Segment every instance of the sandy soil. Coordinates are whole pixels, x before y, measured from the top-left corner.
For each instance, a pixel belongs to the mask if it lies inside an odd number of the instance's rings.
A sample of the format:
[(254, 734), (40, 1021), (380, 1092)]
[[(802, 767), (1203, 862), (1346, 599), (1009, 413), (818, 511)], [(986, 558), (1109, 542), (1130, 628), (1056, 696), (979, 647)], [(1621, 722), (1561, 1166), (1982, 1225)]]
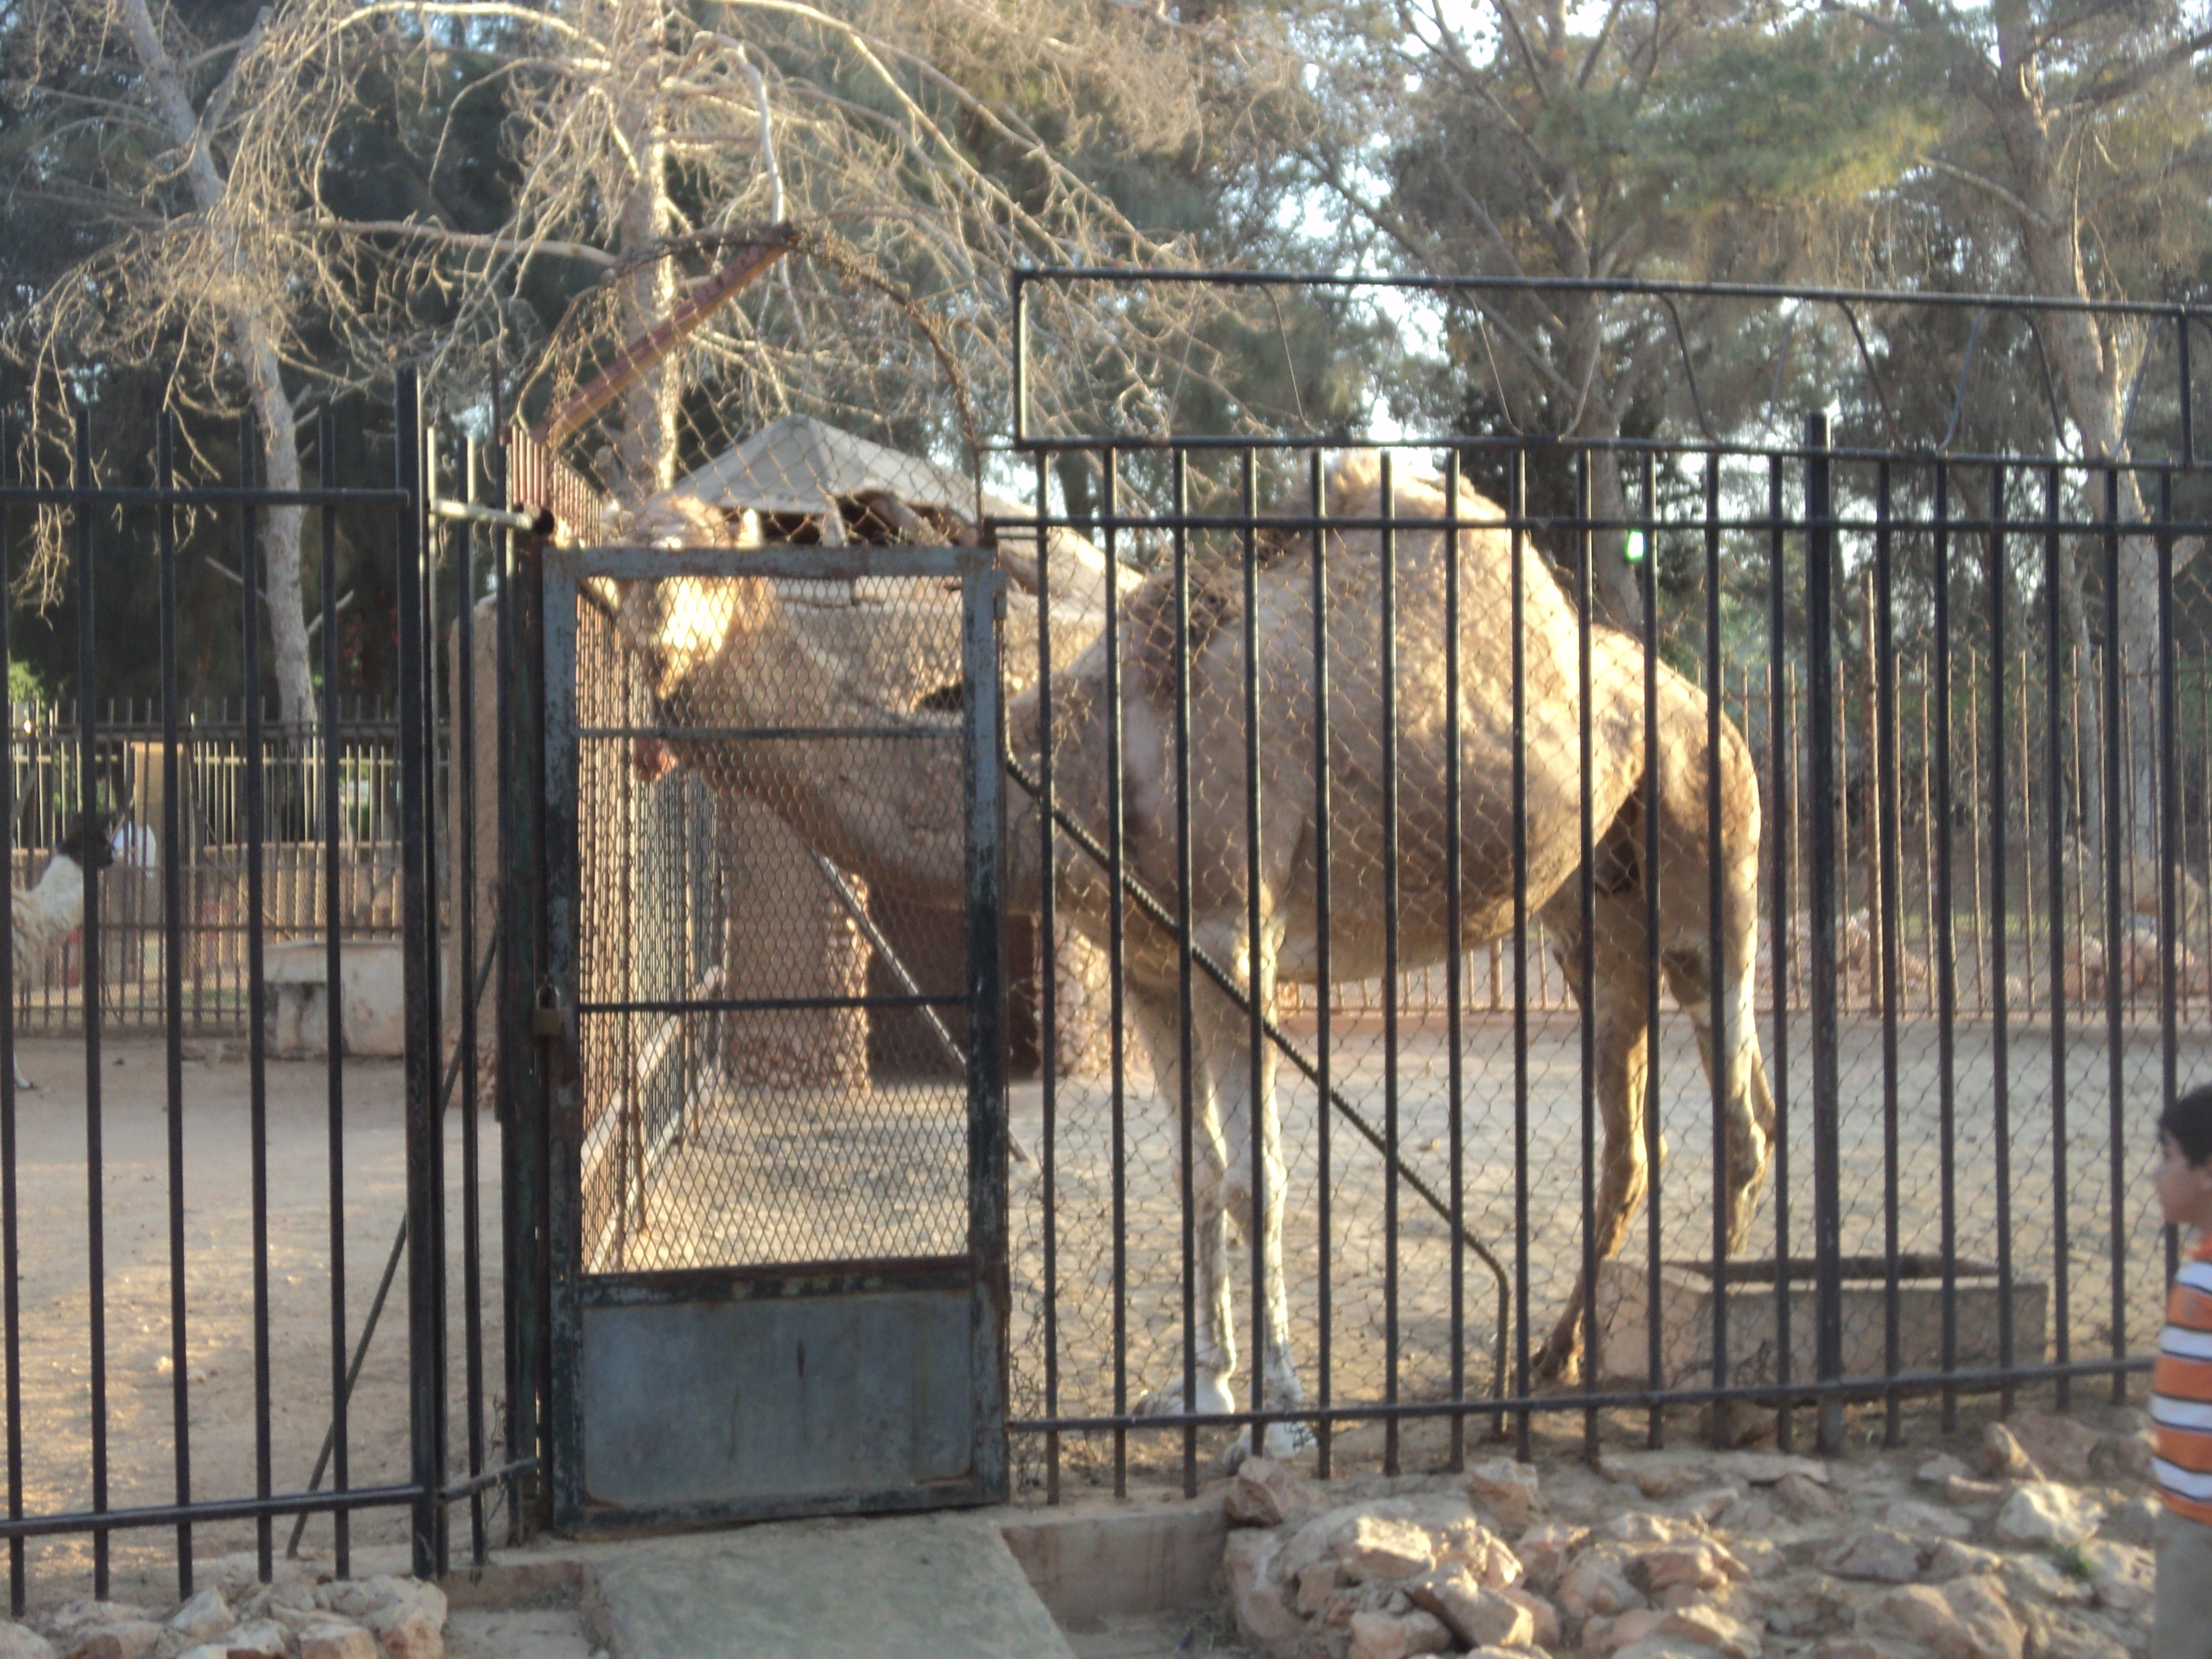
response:
[[(1328, 1239), (1320, 1237), (1315, 1094), (1284, 1068), (1283, 1123), (1290, 1186), (1285, 1246), (1295, 1338), (1308, 1390), (1318, 1385), (1320, 1261), (1330, 1265), (1332, 1396), (1349, 1401), (1383, 1398), (1387, 1243), (1382, 1160), (1340, 1119), (1332, 1127), (1332, 1209)], [(2047, 1032), (2014, 1030), (2008, 1042), (2009, 1179), (1998, 1181), (1995, 1045), (1988, 1025), (1960, 1024), (1954, 1061), (1958, 1243), (1962, 1255), (1995, 1257), (2001, 1199), (2008, 1202), (2015, 1273), (2051, 1282), (2058, 1267), (2051, 1044)], [(1097, 1081), (1059, 1086), (1055, 1183), (1060, 1407), (1068, 1414), (1110, 1412), (1114, 1401), (1111, 1100)], [(1180, 1373), (1182, 1247), (1174, 1122), (1139, 1071), (1126, 1099), (1127, 1398)], [(1528, 1253), (1537, 1340), (1570, 1290), (1582, 1249), (1580, 1021), (1553, 1014), (1531, 1023)], [(2070, 1332), (2077, 1357), (2110, 1351), (2112, 1320), (2110, 1052), (2101, 1036), (2069, 1031), (2065, 1050), (2065, 1209)], [(1511, 1022), (1489, 1015), (1467, 1022), (1462, 1112), (1468, 1225), (1513, 1272), (1515, 1217)], [(1661, 1042), (1662, 1128), (1668, 1153), (1658, 1185), (1665, 1259), (1710, 1255), (1712, 1212), (1711, 1097), (1684, 1018), (1668, 1017)], [(2163, 1281), (2162, 1239), (2145, 1183), (2161, 1069), (2156, 1035), (2131, 1033), (2121, 1053), (2122, 1314), (2134, 1348), (2155, 1333)], [(1450, 1379), (1450, 1255), (1448, 1230), (1411, 1190), (1400, 1188), (1397, 1261), (1401, 1398), (1442, 1397)], [(1840, 1034), (1844, 1249), (1880, 1255), (1884, 1246), (1886, 1068), (1880, 1024), (1847, 1019)], [(1932, 1251), (1941, 1246), (1940, 1050), (1933, 1021), (1902, 1024), (1895, 1073), (1899, 1249)], [(1407, 1162), (1440, 1193), (1448, 1191), (1450, 1120), (1443, 1032), (1435, 1024), (1402, 1031), (1396, 1075), (1401, 1143)], [(1042, 1172), (1016, 1167), (1013, 1199), (1014, 1398), (1018, 1413), (1042, 1407)], [(1813, 1195), (1808, 1026), (1793, 1021), (1787, 1065), (1792, 1255), (1809, 1254)], [(1384, 1119), (1386, 1068), (1379, 1019), (1338, 1025), (1333, 1062), (1340, 1089), (1378, 1126)], [(1497, 1290), (1487, 1268), (1466, 1260), (1467, 1369), (1471, 1392), (1486, 1389)], [(2191, 1033), (2178, 1046), (2179, 1086), (2212, 1076), (2212, 1042)], [(1031, 1148), (1043, 1140), (1039, 1090), (1015, 1091), (1013, 1127)], [(1249, 1253), (1236, 1245), (1240, 1347), (1249, 1348)], [(1776, 1207), (1771, 1188), (1753, 1228), (1751, 1254), (1772, 1255)], [(1645, 1221), (1638, 1218), (1623, 1254), (1646, 1255)], [(1072, 1459), (1103, 1453), (1074, 1445)]]
[[(32, 1513), (91, 1506), (90, 1281), (84, 1060), (75, 1039), (26, 1042), (22, 1065), (40, 1087), (20, 1097), (17, 1114), (25, 1504)], [(177, 1492), (170, 1356), (167, 1127), (163, 1049), (156, 1041), (108, 1041), (101, 1077), (108, 1504), (173, 1503)], [(203, 1499), (255, 1492), (257, 1389), (247, 1067), (199, 1058), (185, 1065), (185, 1205), (191, 1496)], [(277, 1492), (304, 1489), (330, 1421), (332, 1394), (327, 1073), (321, 1062), (271, 1062), (267, 1070), (270, 1480)], [(401, 1069), (396, 1061), (352, 1061), (344, 1066), (344, 1238), (349, 1342), (357, 1337), (404, 1209)], [(406, 1273), (404, 1263), (350, 1404), (349, 1477), (356, 1486), (404, 1479), (408, 1455)], [(458, 1458), (465, 1453), (461, 1259), (461, 1121), (447, 1118), (451, 1431)], [(484, 1322), (480, 1332), (489, 1403), (501, 1374), (495, 1128), (483, 1123)], [(172, 1533), (114, 1534), (118, 1596), (142, 1582), (154, 1600), (172, 1587)], [(84, 1592), (88, 1539), (35, 1540), (30, 1547), (33, 1601)], [(402, 1512), (362, 1511), (352, 1519), (352, 1539), (368, 1547), (404, 1541)], [(204, 1558), (253, 1547), (250, 1522), (198, 1528), (195, 1551)], [(328, 1556), (332, 1523), (322, 1517), (309, 1523), (303, 1548)]]

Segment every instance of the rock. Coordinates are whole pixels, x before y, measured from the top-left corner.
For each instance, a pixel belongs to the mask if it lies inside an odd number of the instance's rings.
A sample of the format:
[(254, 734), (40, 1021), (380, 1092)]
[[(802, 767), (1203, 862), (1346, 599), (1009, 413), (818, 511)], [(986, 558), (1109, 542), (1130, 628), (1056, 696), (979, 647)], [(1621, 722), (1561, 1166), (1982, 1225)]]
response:
[(2152, 1603), (2155, 1576), (2155, 1557), (2151, 1550), (2111, 1540), (2094, 1539), (2081, 1544), (2077, 1553), (2098, 1605), (2125, 1618), (2138, 1618)]
[(380, 1575), (361, 1582), (359, 1588), (368, 1596), (368, 1606), (362, 1612), (346, 1615), (358, 1620), (378, 1609), (401, 1605), (416, 1605), (434, 1625), (442, 1628), (447, 1617), (447, 1601), (444, 1591), (436, 1584), (410, 1577)]
[(1441, 1619), (1462, 1641), (1471, 1646), (1526, 1647), (1534, 1640), (1534, 1620), (1529, 1610), (1503, 1594), (1486, 1589), (1463, 1567), (1438, 1568), (1407, 1581), (1403, 1587), (1417, 1607)]
[(1714, 1524), (1721, 1515), (1744, 1498), (1744, 1490), (1733, 1485), (1703, 1488), (1684, 1494), (1676, 1505), (1677, 1513), (1707, 1526)]
[(1823, 1638), (1814, 1650), (1814, 1659), (1908, 1659), (1908, 1656), (1897, 1648), (1859, 1636), (1838, 1636)]
[(1891, 1502), (1883, 1511), (1883, 1523), (1889, 1528), (1908, 1535), (1928, 1539), (1941, 1538), (1962, 1539), (1971, 1536), (1973, 1528), (1969, 1521), (1952, 1510), (1910, 1499)]
[(1916, 1471), (1916, 1478), (1923, 1482), (1941, 1487), (1950, 1479), (1972, 1475), (1973, 1470), (1961, 1460), (1948, 1453), (1935, 1455), (1920, 1464)]
[(1769, 1532), (1780, 1523), (1780, 1518), (1772, 1505), (1762, 1498), (1745, 1497), (1729, 1505), (1711, 1523), (1727, 1532), (1759, 1534)]
[(2039, 1556), (2019, 1556), (2006, 1559), (2002, 1575), (2007, 1589), (2015, 1601), (2036, 1601), (2051, 1606), (2084, 1606), (2091, 1600), (2091, 1587), (2087, 1579), (2065, 1572), (2049, 1560)]
[(168, 1629), (180, 1636), (196, 1642), (230, 1628), (235, 1621), (219, 1588), (211, 1586), (198, 1592), (183, 1604), (168, 1620)]
[(1618, 1559), (1613, 1555), (1592, 1553), (1575, 1561), (1560, 1578), (1554, 1599), (1562, 1614), (1578, 1622), (1595, 1614), (1612, 1615), (1647, 1606), (1646, 1599), (1630, 1582)]
[(1724, 1656), (1724, 1659), (1760, 1659), (1764, 1645), (1757, 1631), (1747, 1623), (1710, 1604), (1700, 1604), (1669, 1612), (1662, 1633), (1684, 1636)]
[(1930, 1553), (1923, 1576), (1928, 1582), (1941, 1583), (1964, 1577), (1978, 1577), (2000, 1572), (2007, 1559), (1993, 1552), (1948, 1538), (1939, 1542)]
[(1619, 1541), (1635, 1544), (1662, 1544), (1699, 1540), (1706, 1535), (1703, 1526), (1687, 1520), (1638, 1511), (1625, 1512), (1605, 1523), (1601, 1530), (1606, 1536)]
[(151, 1616), (146, 1610), (130, 1604), (90, 1600), (72, 1601), (41, 1617), (40, 1622), (47, 1638), (64, 1649), (76, 1633), (96, 1625), (149, 1620)]
[(1996, 1517), (1996, 1529), (2000, 1539), (2020, 1546), (2063, 1547), (2080, 1542), (2094, 1534), (2105, 1512), (2104, 1504), (2069, 1487), (2039, 1480), (2020, 1486), (2008, 1499)]
[(286, 1632), (281, 1626), (271, 1620), (261, 1620), (239, 1626), (223, 1637), (222, 1652), (229, 1659), (280, 1659), (287, 1651)]
[(1772, 1539), (1755, 1535), (1736, 1537), (1729, 1540), (1727, 1547), (1744, 1565), (1753, 1578), (1764, 1577), (1779, 1570), (1784, 1562), (1780, 1547)]
[(1549, 1650), (1559, 1644), (1562, 1634), (1560, 1616), (1557, 1608), (1546, 1597), (1516, 1586), (1504, 1589), (1496, 1593), (1521, 1607), (1529, 1613), (1532, 1626), (1532, 1643), (1534, 1647)]
[(2128, 1500), (2110, 1510), (2098, 1529), (2100, 1537), (2122, 1543), (2148, 1547), (2154, 1542), (2157, 1516), (2164, 1506), (2158, 1498), (2146, 1495)]
[(1298, 1613), (1309, 1618), (1318, 1615), (1329, 1595), (1343, 1586), (1345, 1582), (1340, 1564), (1333, 1559), (1326, 1559), (1308, 1565), (1295, 1577), (1296, 1589), (1293, 1601)]
[(1817, 1482), (1801, 1472), (1792, 1471), (1773, 1484), (1774, 1498), (1784, 1514), (1799, 1522), (1827, 1517), (1842, 1512), (1842, 1501), (1828, 1489), (1825, 1480)]
[(2033, 1607), (2023, 1610), (2023, 1624), (2027, 1632), (2027, 1651), (2031, 1659), (2130, 1659), (2127, 1647), (2089, 1620), (2076, 1614)]
[(1418, 1609), (1401, 1615), (1376, 1612), (1357, 1613), (1350, 1620), (1351, 1641), (1346, 1659), (1408, 1659), (1409, 1656), (1447, 1651), (1451, 1646), (1450, 1632), (1435, 1615)]
[(1831, 1481), (1827, 1466), (1817, 1460), (1785, 1454), (1747, 1452), (1728, 1452), (1711, 1460), (1711, 1467), (1716, 1474), (1753, 1486), (1773, 1486), (1794, 1475), (1816, 1485), (1826, 1486)]
[(1410, 1522), (1371, 1515), (1358, 1516), (1348, 1536), (1337, 1553), (1351, 1583), (1395, 1582), (1424, 1571), (1434, 1564), (1436, 1553), (1433, 1541), (1426, 1530)]
[(1526, 1528), (1539, 1489), (1539, 1476), (1534, 1466), (1501, 1456), (1477, 1465), (1468, 1471), (1462, 1482), (1470, 1498), (1488, 1511), (1503, 1529), (1517, 1533)]
[(1648, 1500), (1662, 1501), (1676, 1498), (1697, 1487), (1705, 1477), (1698, 1468), (1677, 1465), (1646, 1468), (1638, 1471), (1634, 1480), (1638, 1489)]
[(2070, 1418), (2033, 1410), (2015, 1413), (2003, 1424), (2018, 1446), (2047, 1476), (2080, 1483), (2092, 1478), (2092, 1457), (2102, 1437), (2094, 1430)]
[(1637, 1556), (1631, 1564), (1631, 1573), (1649, 1593), (1657, 1593), (1678, 1586), (1708, 1589), (1749, 1577), (1749, 1569), (1726, 1547), (1711, 1540), (1699, 1539), (1649, 1549)]
[(0, 1659), (54, 1659), (54, 1649), (45, 1637), (26, 1626), (0, 1620)]
[(1587, 1653), (1609, 1653), (1658, 1634), (1669, 1615), (1665, 1611), (1648, 1608), (1630, 1611), (1612, 1618), (1599, 1616), (1588, 1620), (1582, 1633), (1582, 1650)]
[(1322, 1507), (1319, 1491), (1277, 1462), (1264, 1457), (1250, 1456), (1240, 1463), (1224, 1500), (1224, 1512), (1231, 1525), (1279, 1527), (1297, 1510)]
[(377, 1642), (368, 1631), (359, 1626), (330, 1621), (311, 1624), (300, 1632), (298, 1639), (299, 1659), (380, 1659)]
[(1438, 1566), (1456, 1565), (1463, 1567), (1486, 1588), (1498, 1590), (1519, 1582), (1524, 1574), (1522, 1565), (1516, 1553), (1494, 1534), (1470, 1516), (1430, 1529), (1433, 1563)]
[(1965, 1476), (1949, 1478), (1943, 1485), (1943, 1493), (1948, 1502), (1961, 1508), (1972, 1508), (1996, 1504), (2006, 1497), (2008, 1489), (2002, 1485)]
[(1992, 1479), (2028, 1481), (2040, 1480), (2044, 1475), (2014, 1436), (2002, 1424), (1990, 1424), (1984, 1431), (1982, 1451), (1983, 1471)]
[(167, 1633), (162, 1626), (145, 1619), (100, 1623), (82, 1627), (73, 1635), (73, 1645), (68, 1649), (69, 1659), (143, 1659), (158, 1646)]
[(2104, 1436), (2091, 1455), (2092, 1472), (2105, 1478), (2145, 1480), (2153, 1479), (2152, 1461), (2154, 1455), (2155, 1436), (2148, 1423), (2138, 1421), (2136, 1426)]
[(1856, 1528), (1821, 1562), (1826, 1570), (1841, 1577), (1901, 1583), (1909, 1583), (1917, 1576), (1920, 1564), (1920, 1549), (1913, 1540), (1887, 1528), (1870, 1526)]
[(1550, 1522), (1530, 1528), (1522, 1534), (1514, 1546), (1529, 1585), (1540, 1591), (1548, 1591), (1557, 1584), (1571, 1559), (1590, 1537), (1589, 1528)]
[(1762, 1585), (1747, 1603), (1759, 1613), (1767, 1629), (1779, 1636), (1801, 1637), (1810, 1635), (1834, 1623), (1843, 1605), (1844, 1586), (1823, 1574), (1799, 1572)]
[(1711, 1659), (1711, 1651), (1694, 1640), (1670, 1632), (1662, 1632), (1615, 1650), (1619, 1659)]
[(365, 1622), (368, 1629), (376, 1637), (385, 1659), (444, 1659), (445, 1646), (441, 1627), (431, 1622), (423, 1607), (412, 1600), (377, 1610)]
[(1230, 1533), (1224, 1552), (1224, 1566), (1232, 1610), (1239, 1630), (1251, 1643), (1264, 1647), (1292, 1642), (1303, 1633), (1305, 1621), (1285, 1602), (1283, 1583), (1270, 1575), (1282, 1547), (1279, 1535), (1271, 1531), (1239, 1530)]
[(1926, 1650), (1937, 1659), (2023, 1659), (2025, 1632), (2006, 1603), (2002, 1586), (1992, 1577), (1960, 1578), (1940, 1588), (1917, 1584), (1893, 1590), (1862, 1610), (1858, 1620), (1859, 1633), (1877, 1641), (1892, 1641)]

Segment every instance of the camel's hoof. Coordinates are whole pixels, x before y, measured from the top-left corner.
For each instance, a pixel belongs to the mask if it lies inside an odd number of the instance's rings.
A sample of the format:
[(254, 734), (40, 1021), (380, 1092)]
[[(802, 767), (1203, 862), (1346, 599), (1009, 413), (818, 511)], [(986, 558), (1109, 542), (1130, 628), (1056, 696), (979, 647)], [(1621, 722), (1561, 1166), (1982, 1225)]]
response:
[(1538, 1383), (1548, 1386), (1571, 1385), (1580, 1379), (1579, 1353), (1572, 1347), (1557, 1351), (1548, 1345), (1534, 1357), (1532, 1364), (1532, 1376)]
[[(1263, 1439), (1264, 1455), (1273, 1462), (1282, 1462), (1310, 1452), (1317, 1445), (1317, 1438), (1310, 1425), (1303, 1422), (1281, 1422), (1267, 1425)], [(1224, 1456), (1223, 1473), (1232, 1474), (1252, 1453), (1249, 1425), (1237, 1435)]]
[(1202, 1371), (1199, 1375), (1192, 1404), (1186, 1405), (1186, 1379), (1179, 1378), (1168, 1388), (1153, 1390), (1140, 1396), (1133, 1407), (1134, 1416), (1171, 1416), (1183, 1414), (1188, 1408), (1200, 1413), (1225, 1413), (1236, 1410), (1238, 1405), (1224, 1377)]

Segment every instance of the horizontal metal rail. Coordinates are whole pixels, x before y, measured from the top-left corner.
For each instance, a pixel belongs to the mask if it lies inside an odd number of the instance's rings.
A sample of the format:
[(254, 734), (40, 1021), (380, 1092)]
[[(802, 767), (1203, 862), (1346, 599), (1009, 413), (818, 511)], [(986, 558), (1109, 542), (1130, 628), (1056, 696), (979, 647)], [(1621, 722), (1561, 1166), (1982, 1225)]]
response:
[(0, 1520), (0, 1539), (17, 1539), (152, 1528), (233, 1520), (255, 1520), (289, 1515), (325, 1513), (413, 1504), (422, 1493), (413, 1484), (392, 1484), (330, 1492), (307, 1492), (260, 1498), (200, 1501), (189, 1504), (58, 1513)]
[(241, 504), (257, 507), (296, 506), (407, 506), (413, 497), (404, 489), (367, 488), (332, 488), (278, 489), (242, 485), (190, 487), (165, 489), (153, 487), (45, 486), (13, 484), (0, 486), (0, 504), (198, 506)]
[(1161, 1430), (1292, 1421), (1314, 1424), (1571, 1412), (1706, 1405), (1726, 1401), (1784, 1402), (1817, 1398), (1858, 1398), (1996, 1392), (2023, 1382), (2148, 1373), (2154, 1362), (2154, 1355), (2124, 1359), (1913, 1372), (1838, 1379), (1697, 1388), (1589, 1390), (1570, 1387), (1554, 1394), (1522, 1396), (1194, 1413), (1067, 1416), (1011, 1420), (1007, 1428), (1013, 1432), (1101, 1432), (1119, 1430)]
[(957, 740), (961, 734), (957, 726), (812, 726), (736, 727), (729, 726), (580, 726), (575, 731), (579, 739), (635, 738), (679, 742), (805, 741), (811, 742), (849, 739), (900, 740), (915, 739)]
[(964, 1006), (967, 999), (961, 994), (943, 994), (782, 997), (579, 1001), (576, 1008), (580, 1015), (644, 1013), (677, 1014), (720, 1012), (761, 1012), (852, 1009), (893, 1009)]

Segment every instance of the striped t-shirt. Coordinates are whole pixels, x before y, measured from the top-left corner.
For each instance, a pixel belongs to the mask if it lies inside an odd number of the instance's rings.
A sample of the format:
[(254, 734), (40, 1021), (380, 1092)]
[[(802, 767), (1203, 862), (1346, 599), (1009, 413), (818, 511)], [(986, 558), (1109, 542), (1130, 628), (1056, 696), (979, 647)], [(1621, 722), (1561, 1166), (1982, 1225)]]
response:
[(2173, 1283), (2153, 1376), (2151, 1412), (2156, 1431), (2154, 1472), (2166, 1504), (2180, 1516), (2212, 1526), (2212, 1237), (2208, 1237), (2184, 1263)]

